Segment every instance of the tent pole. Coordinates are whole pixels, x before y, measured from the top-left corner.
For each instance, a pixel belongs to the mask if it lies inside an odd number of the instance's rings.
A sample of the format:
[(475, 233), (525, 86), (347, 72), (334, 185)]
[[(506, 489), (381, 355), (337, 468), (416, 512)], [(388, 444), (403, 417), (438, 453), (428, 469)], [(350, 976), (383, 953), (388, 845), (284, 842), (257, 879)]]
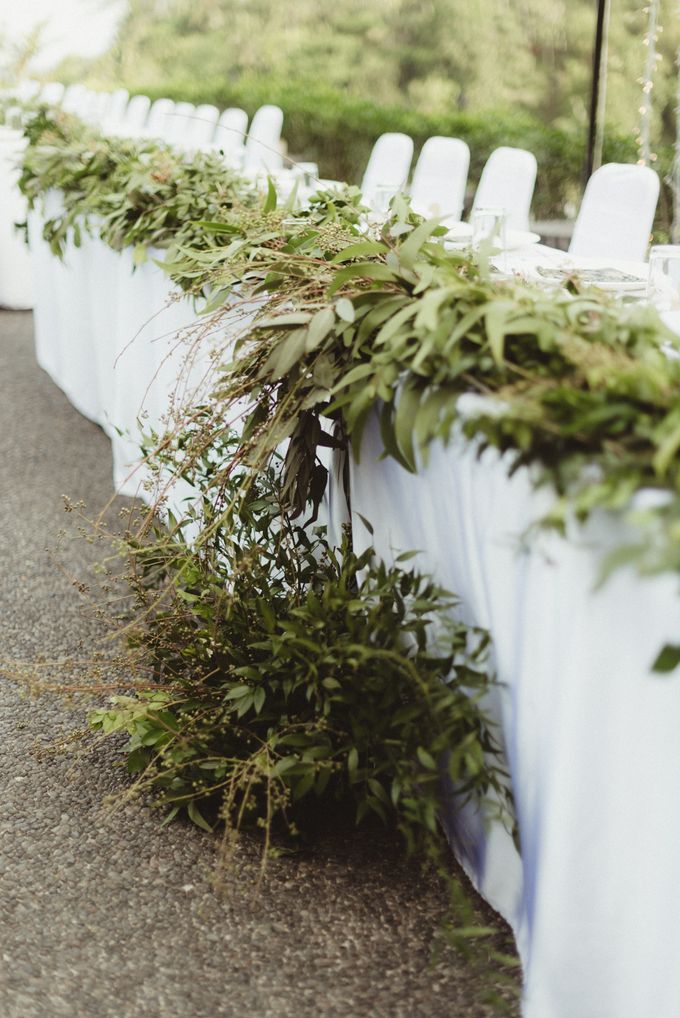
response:
[(606, 32), (608, 9), (608, 0), (598, 0), (597, 20), (592, 65), (592, 82), (585, 173), (586, 183), (596, 166), (596, 157), (599, 139), (601, 135), (601, 123), (602, 105), (600, 101), (600, 92), (602, 80), (603, 53), (605, 48)]

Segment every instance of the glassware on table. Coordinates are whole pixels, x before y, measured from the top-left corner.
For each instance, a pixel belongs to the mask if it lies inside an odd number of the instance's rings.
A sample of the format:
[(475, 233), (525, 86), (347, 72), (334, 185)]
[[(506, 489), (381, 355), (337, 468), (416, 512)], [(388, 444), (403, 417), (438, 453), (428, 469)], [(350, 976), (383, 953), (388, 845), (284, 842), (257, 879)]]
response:
[(680, 245), (655, 245), (650, 249), (647, 295), (649, 302), (658, 310), (662, 312), (673, 311), (680, 311)]
[(472, 245), (474, 249), (478, 249), (484, 244), (488, 244), (492, 251), (504, 251), (506, 246), (507, 211), (504, 207), (496, 206), (481, 206), (474, 209), (471, 216), (472, 236)]
[(370, 201), (370, 207), (372, 215), (376, 221), (382, 223), (388, 218), (390, 209), (390, 203), (395, 194), (395, 186), (388, 184), (376, 184), (372, 191)]
[(313, 193), (320, 187), (319, 174), (319, 166), (314, 162), (297, 162), (294, 167), (294, 171), (304, 189), (309, 192)]

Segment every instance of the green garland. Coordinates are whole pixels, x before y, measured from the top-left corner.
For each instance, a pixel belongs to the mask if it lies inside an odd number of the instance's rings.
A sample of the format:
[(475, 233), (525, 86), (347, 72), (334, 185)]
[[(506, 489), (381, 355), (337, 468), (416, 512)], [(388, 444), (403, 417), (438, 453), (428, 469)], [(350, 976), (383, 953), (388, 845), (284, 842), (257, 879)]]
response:
[[(263, 191), (226, 170), (218, 156), (184, 157), (157, 143), (102, 138), (65, 115), (39, 109), (29, 116), (21, 186), (33, 208), (51, 190), (61, 191), (63, 212), (45, 223), (45, 236), (57, 253), (88, 230), (116, 249), (132, 246), (141, 260), (150, 248), (164, 248), (164, 269), (228, 335), (235, 304), (252, 308), (252, 325), (223, 356), (210, 398), (188, 410), (175, 435), (150, 436), (147, 454), (160, 473), (172, 469), (201, 492), (201, 514), (122, 539), (135, 605), (123, 624), (144, 669), (153, 668), (158, 685), (95, 712), (91, 725), (105, 733), (127, 730), (129, 768), (173, 810), (185, 807), (196, 824), (221, 818), (232, 831), (251, 818), (270, 834), (277, 816), (293, 832), (310, 795), (334, 794), (354, 801), (360, 818), (369, 810), (397, 821), (411, 846), (445, 870), (433, 820), (440, 791), (434, 775), (447, 747), (449, 775), (467, 794), (503, 796), (504, 780), (489, 727), (477, 700), (461, 696), (461, 689), (488, 690), (480, 633), (471, 649), (468, 630), (449, 626), (446, 649), (432, 654), (432, 633), (444, 629), (453, 605), (448, 595), (400, 566), (392, 572), (343, 546), (341, 556), (294, 520), (321, 500), (327, 478), (318, 447), (360, 451), (362, 431), (370, 414), (379, 413), (384, 451), (415, 471), (433, 441), (447, 441), (456, 426), (472, 441), (512, 454), (510, 470), (531, 465), (534, 483), (548, 485), (556, 496), (542, 524), (559, 528), (599, 510), (633, 520), (639, 539), (611, 554), (602, 571), (630, 562), (644, 572), (680, 571), (680, 360), (667, 353), (678, 341), (649, 306), (615, 301), (573, 279), (559, 292), (495, 278), (485, 260), (446, 251), (438, 223), (421, 221), (399, 197), (379, 234), (367, 232), (357, 189), (318, 193), (304, 212), (279, 206), (272, 182)], [(650, 487), (666, 494), (653, 509), (633, 512), (635, 493)], [(680, 662), (680, 645), (661, 648), (654, 667), (669, 672)], [(457, 400), (470, 392), (484, 396), (475, 415), (457, 416)], [(245, 402), (250, 407), (240, 436), (229, 435), (225, 424)], [(282, 441), (289, 440), (285, 463), (272, 471)], [(187, 523), (201, 526), (199, 539), (184, 539)], [(367, 687), (373, 692), (366, 714), (358, 710)]]
[[(635, 517), (641, 540), (617, 552), (604, 568), (632, 560), (644, 572), (680, 569), (680, 362), (664, 351), (679, 342), (650, 307), (616, 302), (573, 279), (567, 290), (550, 292), (519, 282), (496, 282), (484, 265), (445, 251), (436, 222), (423, 223), (399, 197), (379, 238), (362, 234), (358, 191), (318, 194), (304, 214), (277, 207), (271, 182), (266, 196), (224, 169), (216, 157), (185, 158), (150, 143), (98, 138), (72, 119), (42, 112), (29, 123), (22, 186), (31, 203), (55, 187), (64, 195), (65, 216), (46, 224), (46, 236), (59, 246), (68, 231), (96, 221), (96, 231), (109, 245), (166, 246), (165, 269), (182, 288), (196, 295), (211, 293), (208, 309), (226, 324), (233, 311), (227, 298), (237, 289), (240, 304), (268, 296), (248, 333), (230, 354), (199, 430), (194, 428), (183, 454), (190, 460), (219, 440), (222, 424), (236, 400), (250, 399), (253, 409), (244, 431), (242, 454), (261, 467), (283, 439), (291, 438), (284, 485), (294, 512), (320, 497), (323, 481), (316, 445), (351, 441), (358, 455), (364, 421), (379, 407), (385, 450), (411, 470), (435, 438), (446, 441), (456, 420), (456, 397), (475, 391), (497, 400), (496, 407), (461, 422), (466, 436), (515, 455), (514, 466), (536, 464), (537, 483), (551, 483), (557, 498), (544, 523), (562, 527), (570, 514), (582, 520), (595, 510), (627, 511), (637, 490), (650, 487), (669, 492), (666, 503)], [(335, 441), (321, 425), (323, 418), (334, 421)], [(677, 660), (666, 652), (657, 663), (665, 668)], [(214, 481), (216, 494), (224, 475), (218, 468)]]

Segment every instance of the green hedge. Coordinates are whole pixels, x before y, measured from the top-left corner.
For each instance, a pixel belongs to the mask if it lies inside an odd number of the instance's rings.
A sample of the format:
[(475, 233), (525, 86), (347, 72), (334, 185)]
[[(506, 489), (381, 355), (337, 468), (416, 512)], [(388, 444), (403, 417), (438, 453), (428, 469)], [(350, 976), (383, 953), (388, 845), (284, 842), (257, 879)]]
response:
[[(532, 212), (537, 219), (565, 218), (565, 203), (578, 203), (581, 194), (586, 141), (581, 133), (569, 133), (548, 127), (526, 114), (507, 110), (470, 113), (453, 111), (445, 115), (426, 115), (406, 107), (387, 107), (373, 101), (326, 88), (314, 82), (288, 82), (262, 77), (252, 78), (165, 82), (162, 86), (150, 86), (143, 81), (134, 82), (131, 91), (141, 91), (156, 99), (162, 95), (196, 102), (211, 102), (222, 108), (239, 105), (251, 115), (263, 103), (280, 104), (285, 114), (284, 133), (291, 155), (318, 162), (322, 176), (359, 183), (374, 141), (384, 131), (402, 131), (414, 139), (417, 154), (424, 141), (432, 135), (460, 137), (468, 143), (471, 153), (470, 183), (473, 187), (490, 152), (499, 145), (511, 145), (529, 149), (537, 156), (539, 171)], [(605, 145), (604, 161), (635, 162), (637, 154), (633, 136), (609, 136)], [(669, 194), (664, 188), (657, 221), (660, 237), (668, 230), (672, 214)], [(670, 167), (671, 153), (661, 153), (659, 165), (662, 173)]]

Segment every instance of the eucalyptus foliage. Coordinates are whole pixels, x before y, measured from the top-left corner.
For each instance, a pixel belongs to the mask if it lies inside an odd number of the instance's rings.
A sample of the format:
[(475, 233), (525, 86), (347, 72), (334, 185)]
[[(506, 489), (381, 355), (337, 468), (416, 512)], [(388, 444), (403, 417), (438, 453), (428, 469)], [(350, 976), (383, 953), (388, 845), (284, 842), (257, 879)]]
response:
[[(104, 206), (133, 209), (127, 234), (110, 234), (106, 222), (98, 229), (106, 242), (165, 243), (167, 272), (188, 292), (210, 296), (208, 310), (227, 333), (235, 298), (256, 307), (251, 327), (227, 350), (202, 427), (185, 438), (182, 455), (190, 461), (220, 439), (223, 425), (237, 405), (250, 404), (238, 454), (262, 468), (282, 441), (289, 441), (283, 488), (293, 513), (321, 497), (325, 477), (317, 446), (351, 444), (358, 456), (363, 426), (371, 413), (379, 412), (385, 451), (413, 471), (433, 440), (447, 440), (456, 424), (482, 445), (514, 453), (512, 469), (531, 464), (536, 482), (552, 484), (556, 500), (544, 523), (561, 527), (570, 514), (584, 520), (592, 511), (626, 512), (639, 489), (652, 488), (668, 493), (655, 509), (635, 516), (641, 540), (616, 552), (607, 566), (633, 562), (646, 572), (680, 568), (680, 386), (680, 363), (672, 353), (678, 341), (649, 306), (615, 301), (573, 279), (565, 288), (549, 291), (518, 280), (496, 280), (485, 261), (447, 251), (437, 221), (422, 222), (399, 197), (379, 235), (365, 225), (356, 190), (317, 194), (306, 213), (278, 207), (272, 185), (261, 195), (226, 172), (219, 202), (210, 176), (193, 169), (201, 164), (168, 154), (169, 194), (181, 197), (190, 218), (172, 231), (178, 215), (172, 214), (161, 239), (153, 224), (154, 196), (134, 205), (140, 161), (153, 157), (142, 152), (126, 165), (123, 155), (130, 143), (113, 140), (99, 143), (121, 172), (103, 176), (89, 155), (93, 142), (76, 126), (56, 124), (75, 151), (61, 144), (62, 160), (50, 156), (50, 117), (33, 127), (22, 180), (30, 198), (59, 187), (74, 227)], [(476, 413), (458, 420), (457, 399), (470, 391), (487, 397)], [(213, 484), (216, 497), (231, 467), (215, 468)], [(216, 214), (206, 217), (205, 206), (212, 201)], [(47, 235), (64, 224), (47, 222)]]

